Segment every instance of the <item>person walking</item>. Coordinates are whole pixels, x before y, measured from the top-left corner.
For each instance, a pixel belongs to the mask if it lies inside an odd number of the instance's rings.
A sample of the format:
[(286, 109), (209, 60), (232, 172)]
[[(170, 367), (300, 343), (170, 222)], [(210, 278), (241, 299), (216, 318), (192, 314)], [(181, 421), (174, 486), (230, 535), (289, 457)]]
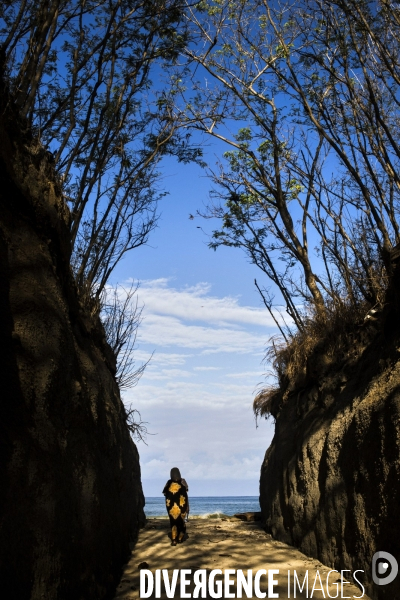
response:
[(189, 503), (188, 502), (188, 486), (186, 481), (182, 478), (178, 467), (171, 468), (170, 478), (164, 487), (163, 492), (165, 498), (167, 511), (170, 521), (172, 546), (182, 542), (186, 531), (185, 519), (188, 512)]

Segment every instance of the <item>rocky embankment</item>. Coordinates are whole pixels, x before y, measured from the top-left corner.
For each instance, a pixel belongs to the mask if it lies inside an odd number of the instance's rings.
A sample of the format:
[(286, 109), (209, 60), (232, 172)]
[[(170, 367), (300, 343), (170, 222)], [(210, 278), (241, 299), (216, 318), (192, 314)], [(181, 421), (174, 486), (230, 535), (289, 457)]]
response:
[(284, 396), (282, 389), (273, 400), (271, 413), (276, 420), (275, 437), (265, 456), (261, 471), (260, 498), (263, 520), (269, 532), (277, 539), (296, 546), (304, 553), (338, 569), (364, 570), (368, 581), (367, 592), (372, 598), (400, 599), (400, 576), (387, 585), (378, 586), (372, 582), (371, 562), (375, 551), (387, 551), (400, 560), (400, 521), (398, 514), (400, 503), (400, 340), (397, 310), (392, 301), (376, 322), (363, 324), (354, 335), (343, 355), (328, 359), (320, 349), (308, 360), (306, 376)]
[(124, 411), (114, 377), (115, 362), (98, 322), (93, 321), (79, 301), (69, 269), (70, 249), (68, 227), (69, 215), (55, 178), (51, 158), (28, 134), (22, 135), (3, 94), (0, 115), (0, 293), (1, 328), (0, 482), (0, 594), (9, 600), (102, 599), (110, 596), (144, 517), (138, 453), (126, 427)]

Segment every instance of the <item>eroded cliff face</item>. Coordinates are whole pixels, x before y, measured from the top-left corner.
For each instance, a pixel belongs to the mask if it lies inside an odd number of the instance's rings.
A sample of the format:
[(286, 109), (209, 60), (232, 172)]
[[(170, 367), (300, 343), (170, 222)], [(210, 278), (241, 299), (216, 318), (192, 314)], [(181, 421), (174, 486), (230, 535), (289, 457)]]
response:
[(260, 500), (263, 517), (268, 531), (280, 540), (298, 547), (305, 553), (336, 569), (365, 570), (360, 578), (372, 598), (400, 599), (400, 576), (387, 586), (378, 586), (372, 583), (371, 560), (376, 551), (387, 551), (400, 560), (400, 520), (398, 515), (400, 504), (400, 340), (396, 311), (388, 310), (378, 323), (361, 327), (351, 343), (345, 356), (328, 365), (317, 355), (310, 361), (307, 380), (301, 388), (293, 389), (286, 399), (277, 397), (274, 410), (276, 429), (272, 444), (266, 453), (261, 471)]
[(0, 594), (9, 600), (42, 599), (96, 600), (109, 597), (144, 516), (138, 452), (126, 427), (123, 408), (113, 375), (115, 364), (100, 327), (92, 321), (78, 301), (69, 269), (68, 213), (57, 185), (50, 156), (27, 136), (23, 137), (4, 103), (0, 118), (0, 343), (1, 352), (0, 455)]

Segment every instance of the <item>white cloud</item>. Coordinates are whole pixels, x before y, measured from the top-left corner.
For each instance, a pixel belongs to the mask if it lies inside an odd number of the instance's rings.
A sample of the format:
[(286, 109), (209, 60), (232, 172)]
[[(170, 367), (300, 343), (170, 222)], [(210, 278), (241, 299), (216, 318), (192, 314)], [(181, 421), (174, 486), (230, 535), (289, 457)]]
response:
[[(153, 355), (148, 368), (155, 366), (171, 366), (184, 365), (187, 359), (192, 356), (192, 354), (164, 353), (156, 350)], [(135, 360), (140, 361), (147, 361), (149, 357), (149, 353), (143, 351), (139, 349), (135, 351)]]
[(266, 449), (273, 435), (273, 424), (263, 422), (257, 430), (250, 406), (246, 408), (231, 408), (228, 413), (226, 407), (215, 410), (211, 415), (206, 407), (183, 411), (172, 412), (174, 419), (169, 421), (170, 407), (156, 409), (149, 413), (150, 429), (158, 434), (147, 439), (149, 443), (147, 447), (140, 446), (142, 477), (149, 479), (155, 478), (166, 479), (172, 466), (178, 466), (190, 485), (191, 480), (215, 480), (238, 479), (258, 481), (261, 464)]
[[(259, 477), (260, 469), (260, 456), (250, 457), (244, 457), (221, 463), (209, 461), (205, 464), (199, 464), (194, 461), (184, 458), (179, 461), (179, 467), (182, 473), (187, 479), (190, 487), (190, 479), (215, 480), (221, 480), (226, 479), (228, 473), (232, 473), (231, 479), (255, 480)], [(167, 480), (171, 465), (175, 464), (172, 459), (166, 458), (162, 460), (158, 459), (153, 459), (144, 464), (147, 479), (165, 476)]]
[(219, 408), (231, 408), (236, 405), (250, 410), (254, 396), (254, 389), (258, 382), (256, 381), (249, 384), (233, 384), (228, 382), (219, 382), (211, 385), (206, 381), (183, 381), (176, 377), (168, 381), (166, 376), (160, 379), (165, 382), (162, 386), (157, 385), (156, 380), (152, 379), (150, 384), (144, 381), (144, 377), (138, 386), (132, 390), (127, 391), (124, 395), (124, 401), (128, 404), (133, 404), (141, 410), (151, 406), (168, 406), (172, 409), (199, 407), (208, 407), (209, 410), (213, 411)]
[(245, 372), (228, 373), (226, 377), (237, 379), (247, 379), (251, 378), (253, 381), (257, 381), (257, 379), (259, 379), (262, 374), (258, 371), (247, 371)]
[[(211, 286), (206, 283), (199, 283), (194, 286), (177, 289), (169, 285), (168, 279), (143, 281), (134, 299), (139, 299), (139, 305), (143, 305), (142, 320), (138, 333), (138, 344), (148, 344), (154, 349), (161, 348), (179, 347), (183, 349), (201, 350), (205, 354), (214, 354), (219, 352), (254, 353), (262, 353), (271, 330), (275, 326), (272, 319), (264, 309), (248, 306), (241, 306), (238, 299), (230, 296), (219, 298), (210, 294)], [(161, 365), (163, 360), (168, 364), (184, 364), (187, 356), (181, 353), (170, 353), (163, 351), (156, 360)], [(136, 360), (146, 361), (150, 355), (144, 355), (142, 350), (136, 352)], [(131, 283), (127, 282), (126, 286), (120, 286), (119, 293), (123, 299)]]
[(143, 319), (138, 331), (137, 350), (134, 355), (137, 364), (146, 361), (154, 350), (153, 356), (138, 385), (124, 394), (124, 401), (139, 410), (151, 434), (147, 437), (148, 446), (139, 445), (143, 479), (165, 478), (176, 462), (189, 479), (215, 481), (231, 479), (242, 479), (257, 481), (263, 456), (270, 438), (255, 428), (252, 404), (256, 388), (264, 378), (261, 361), (268, 338), (273, 332), (271, 320), (264, 309), (240, 305), (238, 298), (228, 297), (218, 298), (212, 295), (210, 285), (202, 283), (181, 289), (175, 289), (167, 279), (142, 282), (139, 291), (139, 304), (144, 304)]
[(236, 352), (243, 353), (261, 351), (266, 344), (267, 334), (256, 334), (237, 328), (233, 325), (229, 327), (204, 326), (188, 324), (174, 317), (164, 315), (148, 314), (146, 309), (145, 317), (141, 324), (138, 336), (138, 343), (145, 343), (156, 346), (167, 347), (176, 346), (181, 348), (200, 349), (209, 352)]
[(161, 381), (170, 380), (177, 380), (181, 378), (190, 378), (195, 375), (190, 371), (181, 369), (171, 369), (173, 368), (157, 370), (155, 367), (146, 370), (146, 380), (154, 381), (157, 380)]
[(170, 287), (168, 279), (155, 280), (142, 282), (138, 291), (140, 302), (144, 302), (146, 313), (162, 315), (169, 315), (187, 321), (199, 321), (223, 325), (227, 323), (234, 323), (249, 324), (264, 328), (274, 326), (273, 320), (265, 309), (246, 306), (240, 306), (238, 298), (228, 296), (220, 298), (210, 295), (211, 286), (207, 283), (199, 283), (195, 286), (178, 289)]

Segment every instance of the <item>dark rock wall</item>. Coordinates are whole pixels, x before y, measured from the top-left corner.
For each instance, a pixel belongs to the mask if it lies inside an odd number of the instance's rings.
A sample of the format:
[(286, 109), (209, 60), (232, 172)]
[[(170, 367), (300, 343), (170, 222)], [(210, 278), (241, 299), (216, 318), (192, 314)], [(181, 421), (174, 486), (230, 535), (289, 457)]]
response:
[(0, 434), (0, 595), (8, 600), (43, 599), (96, 600), (109, 597), (144, 516), (138, 452), (125, 425), (123, 408), (113, 374), (115, 366), (101, 328), (92, 321), (78, 301), (69, 269), (68, 215), (54, 176), (50, 156), (27, 137), (21, 136), (14, 122), (3, 105), (0, 120), (0, 322), (1, 375)]
[(355, 345), (352, 357), (307, 385), (305, 389), (295, 391), (276, 407), (276, 429), (272, 444), (266, 453), (261, 471), (260, 500), (263, 517), (268, 530), (278, 539), (298, 547), (307, 555), (318, 558), (324, 563), (337, 569), (364, 570), (365, 574), (359, 574), (361, 582), (367, 582), (367, 593), (374, 598), (400, 599), (400, 574), (393, 583), (383, 586), (373, 585), (371, 575), (371, 562), (374, 552), (381, 550), (392, 553), (400, 563), (400, 378), (400, 343), (396, 334), (385, 335), (376, 331), (366, 348), (360, 348)]

